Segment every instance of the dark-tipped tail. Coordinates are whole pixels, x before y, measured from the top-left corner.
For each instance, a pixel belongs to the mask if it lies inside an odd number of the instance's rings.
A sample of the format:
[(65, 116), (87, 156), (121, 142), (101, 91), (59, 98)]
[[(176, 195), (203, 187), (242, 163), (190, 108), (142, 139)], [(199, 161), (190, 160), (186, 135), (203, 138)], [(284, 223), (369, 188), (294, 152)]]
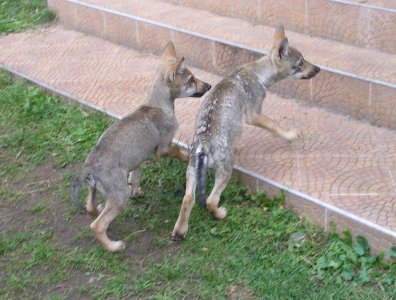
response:
[(78, 175), (75, 180), (73, 184), (72, 193), (72, 201), (81, 211), (85, 212), (86, 210), (86, 209), (78, 199), (78, 192), (82, 186), (83, 182), (81, 175)]
[(200, 203), (203, 207), (206, 207), (206, 187), (205, 180), (207, 164), (206, 165), (207, 157), (207, 153), (204, 151), (202, 151), (197, 154), (196, 161), (197, 178), (198, 192)]

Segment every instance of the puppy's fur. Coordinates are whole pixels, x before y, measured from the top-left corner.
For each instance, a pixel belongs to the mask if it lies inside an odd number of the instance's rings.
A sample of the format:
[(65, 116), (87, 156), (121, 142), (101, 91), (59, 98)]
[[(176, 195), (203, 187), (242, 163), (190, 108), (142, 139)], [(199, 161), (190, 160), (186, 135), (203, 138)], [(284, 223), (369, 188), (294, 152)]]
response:
[[(288, 77), (300, 79), (310, 79), (319, 72), (320, 68), (306, 61), (298, 50), (289, 46), (283, 27), (281, 25), (275, 32), (273, 43), (273, 48), (269, 56), (263, 57), (253, 62), (242, 65), (216, 85), (207, 97), (198, 114), (195, 127), (195, 134), (191, 149), (187, 175), (186, 190), (179, 216), (172, 234), (172, 239), (177, 240), (183, 239), (187, 232), (190, 213), (195, 202), (195, 190), (198, 183), (200, 202), (218, 219), (224, 218), (228, 211), (223, 207), (218, 207), (220, 196), (231, 176), (234, 163), (233, 156), (234, 146), (242, 131), (242, 118), (245, 114), (247, 124), (264, 128), (277, 135), (289, 141), (298, 137), (298, 131), (294, 130), (285, 131), (276, 122), (261, 114), (262, 103), (268, 87), (278, 81)], [(208, 166), (215, 170), (215, 184), (207, 200), (205, 198), (205, 171)]]
[[(140, 166), (153, 152), (158, 157), (169, 155), (188, 162), (188, 155), (171, 143), (178, 126), (174, 110), (174, 104), (175, 98), (190, 97), (200, 97), (210, 89), (210, 85), (196, 78), (185, 66), (184, 58), (177, 60), (174, 45), (170, 42), (166, 47), (162, 56), (163, 63), (158, 68), (151, 91), (145, 105), (141, 106), (134, 112), (110, 127), (100, 138), (97, 144), (86, 158), (80, 174), (76, 179), (73, 186), (72, 199), (74, 203), (92, 215), (96, 216), (98, 212), (94, 202), (95, 193), (96, 189), (103, 193), (107, 199), (105, 206), (100, 214), (90, 226), (95, 236), (105, 249), (109, 251), (119, 251), (125, 249), (125, 244), (121, 241), (111, 241), (108, 237), (106, 232), (109, 225), (125, 206), (130, 196), (143, 193), (140, 187)], [(78, 191), (85, 179), (89, 183), (89, 192), (85, 209), (77, 199)], [(129, 183), (127, 177), (130, 172)]]

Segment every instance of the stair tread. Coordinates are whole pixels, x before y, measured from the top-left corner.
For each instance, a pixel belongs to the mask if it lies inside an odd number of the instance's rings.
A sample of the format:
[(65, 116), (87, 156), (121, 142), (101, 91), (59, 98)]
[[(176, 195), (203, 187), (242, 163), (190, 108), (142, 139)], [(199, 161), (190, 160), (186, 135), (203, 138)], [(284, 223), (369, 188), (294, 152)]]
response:
[[(255, 25), (243, 20), (219, 16), (206, 11), (190, 8), (156, 0), (141, 1), (137, 0), (126, 1), (118, 0), (81, 0), (80, 4), (98, 7), (124, 14), (131, 17), (136, 17), (165, 26), (236, 45), (262, 53), (267, 53), (271, 48), (271, 44), (274, 28), (269, 26), (261, 25)], [(327, 70), (393, 87), (396, 87), (396, 55), (378, 51), (345, 44), (339, 42), (290, 31), (286, 31), (291, 45), (301, 51), (307, 59)]]
[[(236, 158), (236, 165), (261, 178), (269, 179), (284, 188), (294, 190), (346, 211), (396, 233), (396, 221), (394, 217), (396, 208), (396, 132), (382, 128), (378, 128), (316, 107), (305, 106), (300, 102), (293, 99), (286, 99), (269, 92), (263, 104), (263, 112), (279, 122), (285, 128), (299, 127), (303, 134), (300, 139), (290, 144), (261, 129), (246, 125), (239, 143), (241, 149)], [(9, 35), (0, 37), (0, 63), (2, 67), (58, 92), (85, 101), (89, 104), (112, 115), (121, 117), (132, 111), (144, 102), (159, 58), (149, 54), (143, 54), (131, 49), (88, 35), (57, 26), (31, 32)], [(202, 100), (190, 98), (176, 100), (176, 111), (180, 126), (176, 138), (187, 143), (192, 140), (194, 119)], [(221, 77), (199, 69), (191, 68), (197, 77), (214, 84), (219, 81)]]

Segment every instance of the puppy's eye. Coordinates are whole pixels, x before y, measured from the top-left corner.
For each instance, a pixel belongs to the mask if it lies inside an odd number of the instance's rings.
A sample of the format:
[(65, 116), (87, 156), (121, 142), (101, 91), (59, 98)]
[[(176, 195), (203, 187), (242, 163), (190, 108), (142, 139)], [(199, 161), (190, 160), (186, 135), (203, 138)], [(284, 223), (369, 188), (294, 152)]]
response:
[(302, 59), (299, 64), (299, 67), (302, 67), (304, 63), (304, 61)]
[(189, 81), (188, 81), (190, 84), (194, 82), (194, 77), (190, 77)]

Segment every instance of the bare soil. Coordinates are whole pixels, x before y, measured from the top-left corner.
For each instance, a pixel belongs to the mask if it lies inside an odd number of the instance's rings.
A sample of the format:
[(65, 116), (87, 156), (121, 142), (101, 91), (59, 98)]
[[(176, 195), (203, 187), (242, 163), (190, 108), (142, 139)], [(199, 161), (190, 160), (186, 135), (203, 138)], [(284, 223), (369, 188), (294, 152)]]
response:
[[(87, 234), (89, 224), (94, 220), (91, 216), (76, 212), (71, 208), (73, 205), (70, 199), (59, 199), (57, 192), (58, 187), (65, 184), (63, 177), (66, 172), (77, 173), (81, 164), (75, 164), (60, 168), (54, 167), (50, 159), (48, 162), (33, 169), (22, 178), (13, 183), (5, 182), (7, 189), (16, 189), (20, 195), (14, 202), (6, 201), (0, 202), (0, 232), (4, 232), (8, 235), (15, 235), (24, 231), (32, 231), (32, 226), (37, 226), (34, 231), (51, 230), (59, 240), (58, 248), (71, 249), (77, 248), (81, 251), (88, 251), (97, 246), (97, 242), (91, 233)], [(158, 263), (158, 268), (165, 257), (172, 258), (179, 248), (177, 244), (170, 242), (159, 247), (156, 243), (156, 233), (141, 227), (135, 220), (131, 219), (124, 221), (116, 219), (110, 226), (108, 232), (111, 239), (120, 239), (120, 232), (130, 232), (134, 240), (128, 239), (127, 248), (122, 254), (130, 265), (131, 272), (136, 275), (144, 271), (149, 263)], [(32, 291), (32, 295), (54, 296), (67, 295), (67, 299), (91, 299), (91, 296), (82, 294), (77, 288), (83, 284), (89, 291), (90, 287), (100, 288), (102, 282), (111, 275), (98, 272), (84, 272), (78, 269), (71, 268), (66, 280), (59, 284), (38, 287), (36, 291)], [(34, 272), (43, 276), (51, 274), (52, 270), (37, 267)], [(40, 202), (42, 212), (33, 210)], [(34, 225), (39, 221), (39, 225)]]

